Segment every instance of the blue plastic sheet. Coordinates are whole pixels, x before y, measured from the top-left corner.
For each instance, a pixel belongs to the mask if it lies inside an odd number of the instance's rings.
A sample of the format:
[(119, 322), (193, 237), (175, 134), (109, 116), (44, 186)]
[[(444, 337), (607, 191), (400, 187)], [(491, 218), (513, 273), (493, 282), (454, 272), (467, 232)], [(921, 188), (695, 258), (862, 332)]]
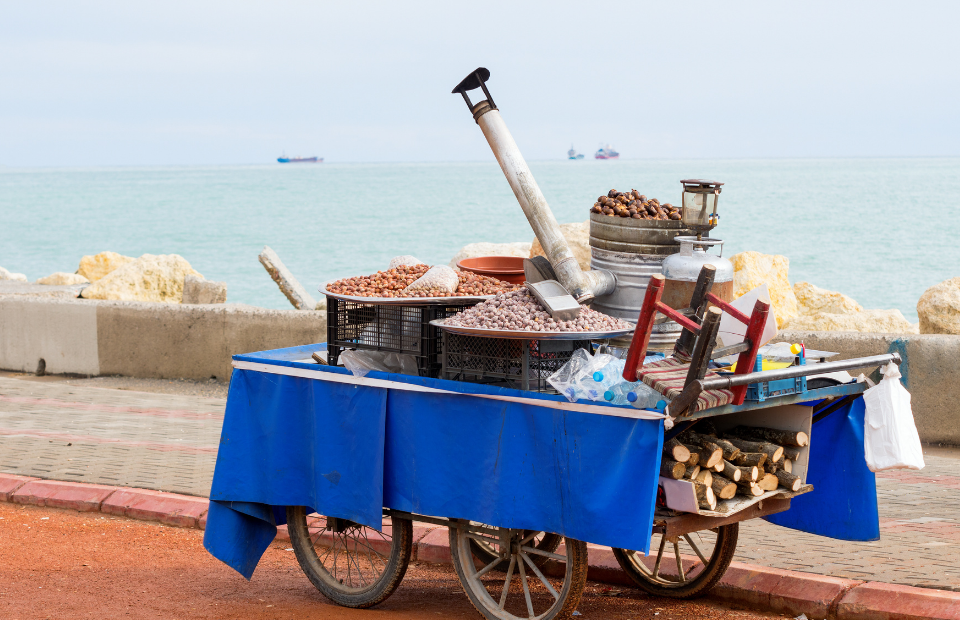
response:
[(790, 510), (767, 517), (770, 522), (797, 530), (843, 540), (858, 541), (879, 540), (879, 524), (875, 475), (868, 469), (865, 461), (863, 440), (864, 418), (864, 402), (861, 397), (815, 423), (812, 428), (807, 483), (814, 485), (814, 491), (792, 499)]
[[(355, 385), (240, 369), (233, 373), (215, 472), (204, 542), (206, 549), (249, 579), (282, 518), (283, 507), (302, 504), (326, 515), (345, 518), (380, 529), (381, 506), (433, 516), (462, 518), (508, 527), (548, 531), (599, 544), (648, 551), (662, 444), (662, 421), (608, 416), (474, 397), (472, 393), (496, 394), (556, 401), (560, 398), (459, 382), (373, 373), (367, 377), (449, 390), (460, 394), (437, 394)], [(234, 359), (317, 371), (318, 365), (294, 362), (309, 356), (316, 346), (241, 356)], [(344, 374), (343, 369), (325, 368), (322, 372)]]
[[(456, 394), (438, 394), (347, 384), (247, 370), (234, 370), (213, 483), (204, 544), (210, 552), (248, 578), (285, 517), (285, 506), (302, 505), (323, 514), (349, 519), (378, 529), (381, 525), (381, 506), (431, 516), (463, 518), (500, 526), (548, 531), (593, 543), (648, 552), (662, 446), (663, 422), (593, 414), (475, 397), (470, 394), (492, 394), (564, 402), (563, 398), (466, 383), (375, 373), (367, 376), (404, 384), (443, 389)], [(879, 534), (875, 480), (863, 458), (863, 400), (858, 399), (813, 425), (808, 479), (815, 491), (795, 498), (789, 511), (768, 517), (768, 521), (798, 530), (846, 540), (876, 540)], [(234, 357), (240, 361), (318, 372), (318, 365), (297, 362), (326, 347), (313, 345)], [(348, 374), (344, 369), (321, 367), (325, 373)]]

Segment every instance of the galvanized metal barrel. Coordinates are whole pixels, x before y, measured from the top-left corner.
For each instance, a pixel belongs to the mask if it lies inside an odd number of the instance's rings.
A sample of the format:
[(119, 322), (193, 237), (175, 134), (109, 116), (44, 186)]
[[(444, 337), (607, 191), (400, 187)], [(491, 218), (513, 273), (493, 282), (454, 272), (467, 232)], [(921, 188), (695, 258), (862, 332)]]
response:
[[(635, 322), (638, 317), (649, 280), (652, 275), (661, 273), (663, 260), (669, 255), (677, 253), (681, 247), (674, 240), (675, 236), (692, 234), (680, 221), (666, 220), (642, 220), (609, 216), (591, 213), (590, 224), (591, 268), (608, 270), (617, 276), (617, 288), (613, 294), (597, 298), (591, 305), (593, 309), (612, 316)], [(671, 350), (681, 331), (681, 326), (671, 321), (665, 321), (660, 317), (660, 322), (654, 326), (650, 341), (649, 350)]]

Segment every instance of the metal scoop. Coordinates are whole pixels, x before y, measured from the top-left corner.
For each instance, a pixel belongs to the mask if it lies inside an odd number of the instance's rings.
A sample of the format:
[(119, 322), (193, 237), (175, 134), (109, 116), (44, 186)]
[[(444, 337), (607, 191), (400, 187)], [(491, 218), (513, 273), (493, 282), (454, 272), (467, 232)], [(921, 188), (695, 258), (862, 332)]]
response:
[(533, 283), (528, 282), (524, 285), (539, 301), (555, 320), (564, 321), (576, 319), (579, 315), (581, 306), (573, 296), (556, 280), (546, 280)]

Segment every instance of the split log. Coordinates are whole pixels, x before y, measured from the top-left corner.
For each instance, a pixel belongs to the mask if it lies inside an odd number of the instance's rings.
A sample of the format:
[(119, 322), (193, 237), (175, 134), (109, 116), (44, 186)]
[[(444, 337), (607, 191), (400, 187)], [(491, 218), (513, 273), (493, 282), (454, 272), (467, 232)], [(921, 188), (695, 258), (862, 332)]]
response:
[(755, 483), (764, 491), (772, 491), (776, 489), (779, 485), (778, 477), (772, 474), (765, 474)]
[(699, 466), (696, 465), (692, 467), (687, 467), (683, 478), (689, 480), (695, 480), (701, 470)]
[(700, 463), (707, 468), (713, 468), (723, 460), (723, 450), (718, 446), (710, 442), (704, 442), (706, 443), (699, 448)]
[(732, 460), (740, 453), (739, 449), (728, 441), (720, 438), (714, 434), (705, 434), (693, 432), (688, 432), (687, 436), (691, 442), (705, 447), (709, 444), (717, 445), (722, 449), (723, 453), (722, 459)]
[(714, 438), (714, 442), (723, 450), (723, 458), (729, 461), (733, 461), (735, 459), (742, 453), (741, 450), (725, 439)]
[(776, 475), (776, 477), (780, 485), (791, 491), (797, 491), (802, 485), (802, 481), (799, 476), (787, 472), (783, 470), (779, 470)]
[(800, 449), (793, 447), (784, 447), (784, 458), (793, 461), (797, 461), (800, 456)]
[(763, 494), (764, 491), (754, 482), (741, 479), (737, 484), (739, 494), (749, 497), (755, 497)]
[(738, 466), (753, 466), (762, 467), (765, 463), (767, 459), (767, 455), (763, 453), (756, 453), (742, 452), (738, 458), (731, 461)]
[(723, 472), (722, 472), (725, 477), (735, 482), (739, 481), (743, 474), (740, 468), (737, 467), (728, 461), (724, 460), (723, 462), (724, 466)]
[(681, 463), (685, 463), (690, 457), (691, 451), (679, 441), (675, 437), (664, 443), (664, 452), (669, 455), (674, 460)]
[(727, 439), (736, 446), (745, 452), (758, 452), (765, 453), (769, 459), (775, 462), (783, 459), (783, 447), (769, 443), (763, 442), (755, 442), (728, 436)]
[(702, 469), (697, 475), (695, 480), (696, 482), (707, 486), (711, 486), (712, 484), (713, 475), (711, 471), (707, 469)]
[(682, 479), (686, 470), (685, 464), (666, 458), (662, 458), (660, 473), (661, 476), (678, 480)]
[(686, 460), (685, 465), (688, 467), (692, 467), (698, 465), (699, 461), (699, 453), (695, 451), (691, 451), (688, 459)]
[(788, 473), (792, 473), (793, 465), (793, 461), (789, 459), (784, 459), (783, 466), (783, 470), (787, 472)]
[(801, 431), (788, 431), (770, 428), (738, 426), (727, 433), (746, 439), (771, 443), (786, 446), (802, 447), (808, 445), (808, 438), (807, 434)]
[(721, 476), (714, 476), (711, 487), (718, 499), (730, 499), (737, 493), (737, 485), (728, 479)]
[(716, 495), (711, 487), (697, 483), (694, 483), (698, 503), (701, 508), (709, 510), (715, 510), (717, 505)]
[(741, 472), (741, 481), (748, 481), (753, 482), (757, 481), (760, 476), (760, 468), (755, 466), (744, 466), (738, 468)]

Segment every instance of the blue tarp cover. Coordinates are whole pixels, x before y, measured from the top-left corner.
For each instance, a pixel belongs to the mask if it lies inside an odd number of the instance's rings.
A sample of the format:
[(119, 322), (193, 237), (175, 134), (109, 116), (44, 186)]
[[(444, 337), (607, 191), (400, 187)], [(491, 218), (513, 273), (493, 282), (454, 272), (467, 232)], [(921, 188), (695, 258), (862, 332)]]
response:
[[(349, 384), (236, 368), (232, 377), (211, 493), (204, 545), (214, 555), (248, 578), (285, 518), (285, 506), (302, 505), (325, 515), (344, 518), (380, 529), (383, 507), (427, 515), (468, 519), (505, 527), (550, 531), (587, 542), (648, 552), (663, 439), (663, 421), (596, 414), (471, 396), (487, 394), (566, 402), (560, 397), (474, 384), (371, 372), (368, 377), (457, 393), (442, 394)], [(808, 479), (817, 491), (795, 499), (791, 510), (769, 520), (796, 529), (852, 540), (874, 539), (876, 527), (864, 526), (861, 519), (877, 521), (874, 479), (863, 462), (861, 398), (858, 429), (850, 406), (815, 425)], [(275, 372), (303, 370), (350, 375), (346, 370), (299, 362), (326, 345), (311, 345), (238, 356), (234, 360), (271, 365)]]
[[(593, 414), (475, 397), (469, 394), (494, 394), (564, 402), (563, 398), (473, 384), (371, 372), (368, 377), (453, 391), (459, 394), (426, 393), (340, 383), (236, 368), (232, 377), (211, 494), (204, 545), (214, 555), (248, 578), (284, 518), (281, 507), (302, 504), (326, 515), (345, 518), (379, 529), (384, 507), (428, 515), (468, 519), (508, 527), (550, 531), (588, 542), (648, 551), (663, 438), (663, 421)], [(349, 375), (346, 370), (296, 362), (319, 348), (312, 346), (234, 357), (238, 360)]]
[(826, 416), (812, 426), (808, 470), (806, 483), (814, 485), (814, 491), (792, 499), (790, 510), (766, 517), (772, 523), (806, 532), (843, 540), (870, 541), (879, 539), (879, 523), (875, 476), (866, 466), (863, 441), (864, 419), (864, 400), (858, 397), (851, 403)]

